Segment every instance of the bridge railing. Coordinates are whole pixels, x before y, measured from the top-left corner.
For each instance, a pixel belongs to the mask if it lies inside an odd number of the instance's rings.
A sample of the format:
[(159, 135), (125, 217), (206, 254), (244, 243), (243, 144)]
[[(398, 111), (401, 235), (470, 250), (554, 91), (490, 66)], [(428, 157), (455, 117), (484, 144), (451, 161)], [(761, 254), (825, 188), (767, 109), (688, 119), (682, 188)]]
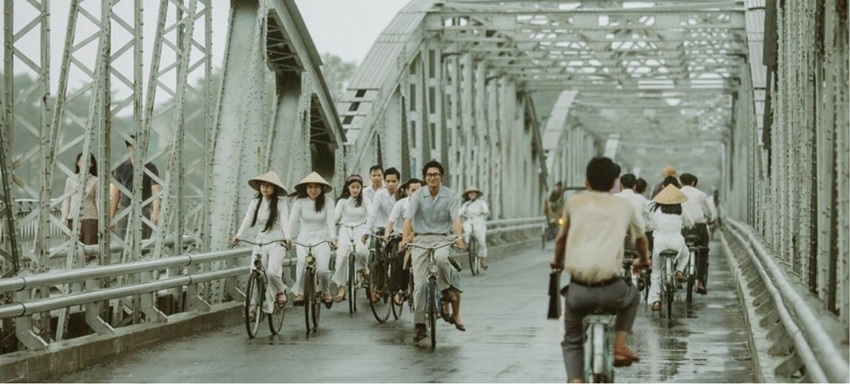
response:
[[(132, 313), (141, 312), (148, 322), (167, 322), (170, 317), (157, 308), (157, 299), (162, 291), (180, 298), (185, 291), (185, 311), (210, 311), (213, 302), (224, 302), (226, 297), (235, 301), (244, 301), (245, 297), (238, 278), (247, 275), (250, 269), (246, 260), (253, 248), (243, 247), (229, 250), (217, 251), (201, 254), (192, 254), (103, 266), (94, 266), (0, 279), (0, 295), (14, 294), (13, 302), (0, 306), (0, 322), (14, 321), (16, 338), (29, 350), (45, 349), (52, 338), (34, 327), (34, 317), (43, 315), (64, 317), (66, 312), (77, 306), (84, 306), (86, 325), (96, 334), (112, 334), (116, 325), (123, 323), (114, 319), (116, 311), (126, 314), (125, 309)], [(542, 229), (545, 224), (545, 216), (488, 221), (488, 234), (500, 235)], [(48, 297), (36, 299), (35, 290), (49, 289), (64, 285), (75, 287), (70, 295), (55, 292)], [(105, 318), (108, 312), (102, 304), (111, 302), (114, 306), (113, 319)], [(284, 260), (284, 267), (295, 266), (295, 258), (287, 256)], [(215, 290), (222, 292), (216, 295), (210, 293), (210, 283), (219, 282)], [(96, 252), (96, 247), (86, 247), (84, 253)]]
[[(759, 322), (762, 327), (769, 328), (768, 338), (775, 340), (768, 353), (772, 356), (780, 356), (785, 359), (773, 369), (780, 381), (802, 371), (811, 382), (848, 382), (850, 378), (850, 368), (844, 354), (837, 347), (838, 341), (828, 333), (822, 321), (826, 316), (817, 314), (804, 297), (796, 288), (776, 260), (782, 260), (750, 226), (726, 217), (723, 220), (725, 230), (746, 252), (745, 262), (741, 263), (742, 275), (746, 278), (756, 298), (752, 303), (756, 307), (756, 312), (764, 317)], [(724, 236), (720, 236), (728, 251), (729, 244)]]

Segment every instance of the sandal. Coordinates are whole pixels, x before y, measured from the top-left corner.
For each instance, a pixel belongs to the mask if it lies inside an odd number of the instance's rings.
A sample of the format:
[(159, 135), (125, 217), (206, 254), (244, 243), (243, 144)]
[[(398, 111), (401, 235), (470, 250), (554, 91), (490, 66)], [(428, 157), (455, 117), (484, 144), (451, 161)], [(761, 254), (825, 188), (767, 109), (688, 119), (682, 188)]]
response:
[(250, 322), (254, 322), (256, 318), (256, 314), (255, 311), (251, 310), (249, 313), (249, 314), (248, 318)]
[(488, 269), (488, 265), (487, 260), (486, 258), (481, 258), (480, 261), (480, 265), (481, 269), (486, 271)]
[(286, 305), (288, 301), (288, 299), (285, 293), (281, 292), (277, 294), (276, 299), (276, 304), (280, 307), (282, 307)]
[(658, 301), (657, 301), (652, 304), (652, 310), (655, 311), (660, 311), (661, 309), (661, 303)]
[(630, 366), (632, 363), (641, 361), (638, 355), (632, 351), (627, 349), (622, 350), (615, 350), (614, 353), (615, 357), (614, 362), (614, 367), (619, 367)]
[(295, 300), (294, 302), (294, 306), (303, 306), (305, 301), (305, 299), (303, 295), (298, 295)]
[(403, 291), (400, 291), (394, 295), (394, 304), (398, 306), (401, 306), (405, 300), (405, 295)]

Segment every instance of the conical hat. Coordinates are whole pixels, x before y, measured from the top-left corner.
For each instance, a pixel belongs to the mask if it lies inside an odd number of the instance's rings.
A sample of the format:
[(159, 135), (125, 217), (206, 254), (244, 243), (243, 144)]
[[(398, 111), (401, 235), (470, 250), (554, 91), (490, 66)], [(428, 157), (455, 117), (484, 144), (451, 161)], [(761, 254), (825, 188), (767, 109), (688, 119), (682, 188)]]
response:
[(667, 205), (671, 205), (680, 204), (688, 201), (688, 197), (672, 184), (671, 184), (666, 187), (653, 198), (653, 201), (659, 204)]
[(253, 178), (248, 181), (248, 185), (252, 188), (258, 191), (260, 190), (260, 183), (264, 182), (272, 184), (278, 187), (278, 195), (282, 196), (287, 195), (286, 189), (283, 185), (275, 171), (271, 171), (258, 176)]
[(316, 172), (311, 172), (308, 176), (303, 179), (298, 183), (295, 186), (296, 189), (302, 188), (306, 188), (306, 184), (320, 184), (324, 186), (324, 191), (325, 193), (329, 192), (333, 189), (331, 185), (322, 177)]
[(477, 192), (479, 195), (480, 198), (483, 194), (476, 186), (470, 186), (464, 191), (463, 196), (467, 196), (470, 192)]
[(665, 178), (669, 176), (677, 176), (677, 172), (675, 168), (671, 166), (666, 166), (662, 171), (660, 175), (661, 177)]

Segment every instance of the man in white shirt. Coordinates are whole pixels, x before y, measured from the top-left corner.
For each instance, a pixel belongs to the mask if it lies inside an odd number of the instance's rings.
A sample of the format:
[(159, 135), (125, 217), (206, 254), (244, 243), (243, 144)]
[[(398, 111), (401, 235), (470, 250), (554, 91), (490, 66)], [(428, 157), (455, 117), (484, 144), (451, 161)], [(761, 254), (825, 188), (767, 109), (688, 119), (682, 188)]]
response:
[(638, 289), (631, 285), (631, 280), (622, 278), (624, 239), (627, 235), (635, 239), (639, 257), (632, 265), (635, 270), (648, 267), (647, 242), (643, 234), (644, 228), (634, 208), (626, 200), (609, 194), (620, 173), (608, 157), (598, 157), (591, 160), (586, 169), (586, 185), (588, 193), (574, 195), (567, 202), (563, 212), (564, 223), (555, 241), (555, 253), (550, 265), (555, 271), (563, 270), (569, 273), (571, 277), (569, 285), (561, 291), (565, 298), (564, 312), (565, 332), (562, 345), (567, 376), (570, 382), (582, 382), (584, 377), (583, 324), (583, 318), (599, 307), (616, 312), (614, 350), (614, 367), (627, 366), (639, 361), (639, 357), (625, 346), (633, 325), (640, 300)]
[(681, 192), (688, 196), (688, 201), (682, 204), (683, 213), (689, 215), (696, 225), (689, 230), (683, 231), (685, 235), (694, 234), (700, 237), (699, 248), (697, 254), (697, 285), (696, 292), (700, 294), (706, 294), (707, 292), (705, 284), (707, 277), (708, 270), (709, 244), (708, 224), (714, 220), (714, 212), (705, 193), (696, 188), (698, 181), (697, 177), (688, 173), (684, 173), (679, 177), (682, 184)]
[(643, 223), (643, 227), (646, 233), (652, 230), (652, 225), (649, 210), (646, 202), (646, 198), (636, 193), (635, 190), (637, 182), (637, 178), (631, 172), (620, 176), (620, 192), (614, 195), (626, 199), (635, 209)]
[(383, 173), (383, 168), (379, 165), (373, 165), (370, 169), (369, 173), (370, 177), (371, 184), (363, 189), (362, 193), (366, 197), (373, 201), (376, 193), (384, 188), (383, 183), (384, 174)]
[[(393, 291), (397, 293), (394, 297), (396, 305), (401, 305), (407, 296), (407, 290), (409, 283), (409, 273), (403, 272), (405, 260), (405, 253), (400, 253), (397, 245), (399, 244), (401, 239), (393, 240), (389, 238), (391, 234), (402, 235), (404, 216), (409, 205), (410, 196), (422, 187), (423, 181), (413, 178), (402, 184), (401, 189), (407, 196), (396, 202), (388, 219), (387, 225), (384, 232), (384, 240), (387, 245), (387, 251), (394, 256), (396, 267), (395, 271), (399, 271), (400, 273), (393, 272)], [(401, 220), (401, 225), (394, 225)]]

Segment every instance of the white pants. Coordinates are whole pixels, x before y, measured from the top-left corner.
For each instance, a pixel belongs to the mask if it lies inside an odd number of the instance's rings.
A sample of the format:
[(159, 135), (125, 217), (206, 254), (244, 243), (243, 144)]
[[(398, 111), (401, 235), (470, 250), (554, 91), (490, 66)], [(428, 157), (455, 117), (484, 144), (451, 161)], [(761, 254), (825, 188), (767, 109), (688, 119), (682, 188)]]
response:
[[(331, 251), (330, 246), (327, 242), (312, 248), (312, 254), (315, 259), (316, 272), (320, 283), (322, 292), (329, 292), (330, 279), (329, 266)], [(304, 284), (303, 276), (306, 269), (306, 258), (308, 251), (307, 247), (296, 246), (297, 257), (296, 274), (296, 280), (295, 285), (292, 290), (297, 295), (303, 294)], [(327, 234), (315, 234), (305, 233), (300, 235), (297, 241), (300, 243), (309, 245), (318, 243), (328, 239)]]
[(477, 238), (479, 258), (487, 258), (486, 233), (486, 221), (481, 217), (476, 217), (463, 222), (463, 235), (464, 243), (468, 245), (471, 235)]
[[(428, 284), (429, 266), (430, 265), (427, 257), (428, 250), (414, 247), (412, 250), (412, 268), (414, 280), (414, 314), (413, 318), (414, 324), (426, 324), (425, 303), (425, 288)], [(438, 290), (441, 291), (450, 287), (450, 282), (449, 280), (451, 265), (448, 260), (449, 254), (449, 246), (435, 250), (434, 256), (435, 262), (438, 268), (437, 277), (437, 282)], [(419, 246), (428, 247), (438, 245), (447, 241), (452, 240), (444, 235), (419, 235), (414, 238), (413, 243)], [(436, 299), (439, 300), (439, 291)]]
[[(264, 313), (272, 313), (274, 304), (278, 293), (284, 293), (287, 287), (283, 281), (283, 260), (286, 255), (286, 248), (278, 242), (261, 246), (254, 246), (252, 255), (258, 254), (262, 255), (262, 262), (266, 271), (269, 284), (266, 288), (266, 296), (263, 308)], [(258, 237), (256, 242), (263, 243), (272, 240)], [(252, 296), (252, 304), (254, 304)]]
[[(660, 255), (661, 252), (667, 250), (678, 250), (678, 255), (674, 261), (674, 266), (678, 261), (678, 265), (674, 269), (681, 272), (684, 270), (685, 264), (689, 255), (689, 251), (685, 243), (684, 239), (680, 233), (665, 233), (656, 231), (652, 234), (654, 239), (653, 248), (651, 285), (647, 300), (650, 304), (660, 300), (661, 268), (664, 261)], [(675, 278), (674, 271), (669, 271), (671, 274), (671, 278)]]
[(348, 283), (348, 265), (350, 253), (351, 242), (352, 236), (354, 239), (355, 269), (359, 271), (366, 267), (366, 257), (368, 254), (368, 249), (366, 245), (362, 240), (363, 232), (352, 230), (346, 227), (342, 227), (339, 232), (338, 245), (336, 253), (335, 273), (332, 280), (338, 287), (346, 287)]

